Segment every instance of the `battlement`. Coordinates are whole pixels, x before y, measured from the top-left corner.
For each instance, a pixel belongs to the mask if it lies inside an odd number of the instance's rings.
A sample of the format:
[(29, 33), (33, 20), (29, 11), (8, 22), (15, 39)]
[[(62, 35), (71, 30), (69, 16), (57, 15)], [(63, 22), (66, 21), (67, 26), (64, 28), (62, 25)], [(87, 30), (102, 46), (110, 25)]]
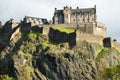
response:
[(106, 36), (106, 29), (104, 25), (104, 24), (96, 22), (97, 23), (92, 22), (90, 23), (81, 23), (75, 24), (77, 23), (62, 24), (51, 24), (45, 25), (41, 25), (39, 26), (46, 27), (54, 27), (59, 26), (60, 27), (69, 28), (76, 29), (76, 30), (81, 32), (82, 33), (93, 34), (97, 36), (107, 37)]

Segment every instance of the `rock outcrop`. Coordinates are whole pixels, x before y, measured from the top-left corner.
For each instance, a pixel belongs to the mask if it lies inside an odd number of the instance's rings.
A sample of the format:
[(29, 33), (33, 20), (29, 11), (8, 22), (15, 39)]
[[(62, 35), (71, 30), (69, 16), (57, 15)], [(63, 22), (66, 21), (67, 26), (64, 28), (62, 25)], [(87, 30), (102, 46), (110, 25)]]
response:
[[(118, 48), (117, 49), (112, 47), (104, 47), (98, 44), (84, 41), (78, 42), (80, 43), (73, 47), (70, 47), (68, 42), (66, 41), (62, 43), (60, 42), (58, 43), (53, 41), (49, 41), (49, 37), (45, 35), (41, 34), (41, 28), (37, 28), (37, 30), (32, 28), (28, 28), (30, 29), (22, 32), (21, 28), (25, 28), (19, 26), (14, 29), (14, 31), (10, 32), (11, 33), (2, 38), (4, 39), (0, 41), (6, 44), (0, 44), (0, 75), (8, 75), (13, 78), (17, 80), (102, 80), (106, 79), (105, 74), (106, 76), (106, 68), (111, 68), (120, 65), (120, 52)], [(5, 35), (5, 32), (2, 34)], [(116, 79), (120, 79), (119, 77)]]
[(0, 74), (7, 74), (12, 77), (13, 77), (18, 80), (81, 80), (99, 80), (104, 79), (103, 75), (104, 73), (104, 69), (113, 67), (120, 64), (120, 52), (113, 48), (105, 48), (99, 45), (100, 44), (89, 43), (84, 41), (72, 48), (71, 47), (70, 48), (68, 43), (60, 43), (58, 44), (53, 42), (49, 42), (49, 41), (48, 37), (38, 32), (31, 31), (28, 33), (21, 33), (15, 34), (16, 36), (9, 41), (9, 46), (8, 44), (5, 48), (5, 50), (1, 50), (0, 55)]

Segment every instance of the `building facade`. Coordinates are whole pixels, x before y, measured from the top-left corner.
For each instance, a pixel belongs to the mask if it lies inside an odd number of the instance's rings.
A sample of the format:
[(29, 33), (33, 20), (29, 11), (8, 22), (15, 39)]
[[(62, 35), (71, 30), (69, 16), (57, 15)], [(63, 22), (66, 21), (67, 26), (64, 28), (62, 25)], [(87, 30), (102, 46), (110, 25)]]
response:
[(67, 23), (65, 24), (70, 23), (76, 23), (91, 22), (96, 22), (96, 6), (95, 4), (94, 8), (89, 8), (79, 9), (79, 7), (76, 8), (78, 9), (72, 9), (72, 8), (67, 6), (63, 8), (65, 9), (61, 10), (57, 10), (57, 8), (55, 8), (53, 19), (53, 24), (62, 24)]
[(26, 23), (30, 23), (31, 21), (31, 23), (40, 24), (48, 24), (48, 23), (47, 19), (43, 18), (38, 18), (29, 16), (25, 16), (23, 20), (25, 24)]

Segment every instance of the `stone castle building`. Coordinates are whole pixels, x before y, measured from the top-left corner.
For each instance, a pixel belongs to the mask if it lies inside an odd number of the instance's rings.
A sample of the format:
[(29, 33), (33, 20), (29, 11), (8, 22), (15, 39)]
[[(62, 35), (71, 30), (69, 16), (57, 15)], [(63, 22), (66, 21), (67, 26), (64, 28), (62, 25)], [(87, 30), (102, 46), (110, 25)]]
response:
[(75, 28), (81, 32), (83, 33), (92, 34), (98, 36), (106, 37), (106, 28), (104, 24), (99, 22), (97, 22), (97, 18), (96, 15), (97, 17), (96, 10), (96, 5), (92, 8), (82, 8), (82, 9), (78, 7), (75, 9), (70, 8), (72, 7), (65, 6), (63, 10), (57, 10), (57, 8), (55, 8), (53, 19), (53, 23), (54, 25), (58, 25), (70, 28), (74, 27)]
[(79, 7), (76, 8), (78, 9), (71, 9), (73, 8), (66, 6), (66, 8), (65, 6), (63, 10), (57, 10), (57, 8), (55, 8), (53, 19), (53, 24), (57, 24), (70, 23), (76, 23), (91, 22), (96, 22), (96, 6), (95, 4), (94, 8), (87, 8), (79, 9)]
[[(12, 20), (8, 21), (5, 26), (4, 25), (5, 30), (10, 31), (10, 30), (15, 28), (17, 27), (21, 28), (19, 30), (23, 32), (26, 32), (31, 30), (38, 31), (40, 27), (42, 34), (47, 35), (51, 38), (51, 37), (54, 38), (50, 40), (56, 40), (60, 41), (60, 38), (62, 42), (67, 41), (71, 43), (72, 45), (72, 41), (77, 41), (74, 43), (79, 44), (80, 41), (85, 41), (94, 43), (98, 43), (102, 45), (102, 41), (106, 36), (106, 28), (104, 24), (99, 22), (97, 22), (96, 13), (96, 6), (95, 6), (92, 8), (87, 8), (79, 9), (78, 7), (75, 9), (73, 9), (70, 7), (65, 6), (63, 10), (57, 10), (57, 8), (55, 8), (52, 24), (49, 23), (46, 18), (40, 18), (28, 16), (25, 16), (21, 22), (22, 23), (17, 23)], [(60, 27), (73, 29), (75, 32), (70, 34), (66, 34), (62, 32), (54, 30), (55, 27)], [(17, 30), (16, 34), (18, 32)]]
[(25, 24), (26, 23), (30, 23), (41, 24), (48, 24), (48, 22), (46, 18), (40, 18), (28, 16), (25, 16), (23, 20)]

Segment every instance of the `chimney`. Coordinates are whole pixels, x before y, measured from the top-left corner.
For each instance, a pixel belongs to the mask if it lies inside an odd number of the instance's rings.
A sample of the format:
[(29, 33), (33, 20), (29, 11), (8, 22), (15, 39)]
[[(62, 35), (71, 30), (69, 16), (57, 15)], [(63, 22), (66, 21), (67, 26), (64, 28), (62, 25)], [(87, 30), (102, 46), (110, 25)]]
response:
[(72, 9), (71, 5), (70, 8), (71, 9)]
[(96, 9), (96, 5), (94, 5), (95, 10)]
[(57, 8), (54, 9), (57, 10)]
[(79, 9), (78, 5), (77, 8), (78, 9)]

